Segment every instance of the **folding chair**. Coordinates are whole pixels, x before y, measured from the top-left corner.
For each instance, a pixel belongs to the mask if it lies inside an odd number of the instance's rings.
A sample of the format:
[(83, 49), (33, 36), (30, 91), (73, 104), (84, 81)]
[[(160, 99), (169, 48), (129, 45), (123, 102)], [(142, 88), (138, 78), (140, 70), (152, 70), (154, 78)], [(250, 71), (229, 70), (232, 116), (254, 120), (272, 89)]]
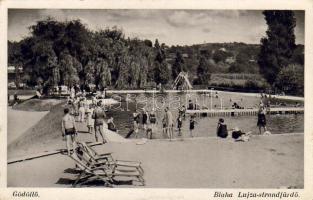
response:
[[(145, 185), (145, 182), (143, 178), (141, 173), (135, 170), (122, 170), (114, 168), (112, 168), (109, 166), (100, 162), (94, 162), (84, 151), (80, 151), (79, 152), (80, 148), (79, 146), (76, 153), (71, 155), (71, 158), (76, 160), (76, 164), (82, 171), (82, 175), (81, 173), (75, 182), (77, 182), (81, 181), (84, 183), (88, 181), (89, 182), (91, 178), (87, 176), (93, 175), (93, 179), (103, 180), (108, 187), (111, 183), (115, 183), (113, 178), (118, 176), (121, 177), (137, 178), (134, 180), (139, 182), (143, 185)], [(109, 179), (106, 182), (105, 179)]]
[(92, 168), (86, 165), (73, 154), (68, 156), (72, 159), (73, 159), (76, 165), (81, 171), (81, 172), (77, 177), (75, 181), (72, 185), (74, 187), (78, 186), (76, 185), (81, 185), (94, 180), (100, 180), (104, 181), (104, 185), (110, 187), (112, 187), (113, 179), (106, 172), (104, 168)]
[[(99, 154), (93, 149), (85, 143), (83, 142), (78, 144), (90, 157), (91, 160), (95, 162), (101, 162), (101, 163), (109, 165), (113, 167), (114, 168), (122, 167), (131, 168), (136, 168), (143, 176), (144, 172), (144, 171), (141, 165), (141, 162), (136, 161), (120, 160), (115, 160), (111, 154), (111, 152), (108, 157), (107, 154)], [(101, 161), (105, 160), (102, 162)]]

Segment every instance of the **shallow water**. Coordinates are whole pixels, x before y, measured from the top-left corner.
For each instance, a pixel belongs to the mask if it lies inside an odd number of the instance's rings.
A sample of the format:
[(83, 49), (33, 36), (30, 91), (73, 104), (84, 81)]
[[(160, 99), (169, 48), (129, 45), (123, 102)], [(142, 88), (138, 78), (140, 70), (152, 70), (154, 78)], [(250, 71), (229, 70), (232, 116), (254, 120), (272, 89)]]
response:
[[(113, 116), (120, 134), (125, 136), (132, 127), (133, 126), (132, 115), (135, 108), (140, 112), (144, 106), (147, 110), (156, 109), (158, 123), (154, 130), (153, 138), (166, 138), (166, 135), (162, 134), (161, 121), (163, 117), (165, 107), (169, 107), (175, 119), (176, 119), (178, 115), (177, 108), (182, 105), (186, 105), (191, 98), (193, 102), (197, 102), (202, 109), (203, 107), (216, 109), (225, 108), (230, 108), (234, 101), (245, 108), (250, 107), (256, 107), (260, 101), (259, 98), (251, 96), (241, 96), (237, 94), (221, 93), (216, 99), (213, 93), (212, 98), (208, 95), (202, 94), (164, 94), (160, 95), (148, 94), (139, 94), (135, 95), (121, 96), (122, 100), (129, 99), (120, 103), (120, 105), (115, 105), (109, 109), (108, 115)], [(267, 115), (267, 129), (273, 134), (304, 132), (304, 114), (289, 114), (287, 115)], [(229, 129), (237, 127), (245, 132), (250, 131), (254, 134), (259, 134), (259, 130), (257, 126), (257, 116), (235, 116), (231, 117), (223, 117)], [(193, 135), (197, 137), (210, 137), (216, 135), (216, 130), (217, 122), (220, 117), (197, 117)], [(183, 125), (182, 129), (183, 137), (190, 137), (189, 128), (189, 121), (190, 117), (186, 114), (186, 119), (183, 120)], [(139, 137), (146, 137), (144, 130), (140, 129)], [(177, 138), (178, 131), (175, 124), (175, 135)]]

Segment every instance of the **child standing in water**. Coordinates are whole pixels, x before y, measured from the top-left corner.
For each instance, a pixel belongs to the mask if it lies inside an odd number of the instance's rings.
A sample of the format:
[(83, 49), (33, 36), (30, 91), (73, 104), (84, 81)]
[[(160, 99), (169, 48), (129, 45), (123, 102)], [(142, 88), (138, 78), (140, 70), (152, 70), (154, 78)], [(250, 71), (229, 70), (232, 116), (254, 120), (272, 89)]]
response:
[(139, 114), (135, 108), (135, 110), (133, 114), (133, 127), (135, 134), (136, 139), (138, 137), (139, 127), (139, 122), (140, 118)]
[(182, 122), (182, 117), (180, 114), (177, 119), (177, 124), (178, 132), (178, 136), (179, 136), (183, 135), (181, 134)]
[(190, 127), (189, 125), (190, 132), (190, 136), (193, 137), (193, 130), (195, 127), (195, 122), (194, 115), (191, 115), (190, 118)]
[(263, 104), (260, 104), (260, 107), (258, 113), (257, 125), (259, 129), (259, 133), (262, 134), (261, 129), (263, 126), (264, 132), (264, 133), (267, 132), (266, 123), (266, 111)]
[(144, 109), (146, 108), (143, 108), (142, 119), (143, 129), (146, 130), (147, 129), (148, 117), (148, 112)]

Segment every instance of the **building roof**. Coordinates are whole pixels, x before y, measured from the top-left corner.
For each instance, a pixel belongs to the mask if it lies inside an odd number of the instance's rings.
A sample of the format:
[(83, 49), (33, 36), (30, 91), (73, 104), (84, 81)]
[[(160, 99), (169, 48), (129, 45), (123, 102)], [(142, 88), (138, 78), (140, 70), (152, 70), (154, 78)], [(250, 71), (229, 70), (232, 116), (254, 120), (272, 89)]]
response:
[[(15, 73), (15, 66), (11, 66), (13, 65), (9, 66), (8, 65), (7, 71), (8, 69), (8, 73)], [(23, 72), (23, 68), (21, 67), (19, 67), (20, 74), (21, 73)]]

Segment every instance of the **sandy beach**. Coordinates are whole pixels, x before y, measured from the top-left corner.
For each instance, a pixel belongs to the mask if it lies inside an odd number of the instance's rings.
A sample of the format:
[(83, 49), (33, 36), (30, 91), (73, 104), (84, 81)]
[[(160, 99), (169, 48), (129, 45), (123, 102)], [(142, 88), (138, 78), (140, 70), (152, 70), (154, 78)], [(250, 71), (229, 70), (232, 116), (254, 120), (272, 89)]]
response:
[(20, 136), (26, 131), (37, 123), (48, 113), (48, 111), (38, 112), (25, 111), (15, 110), (11, 108), (8, 108), (8, 132), (7, 136), (8, 140), (7, 142), (9, 146), (14, 140)]
[[(214, 138), (195, 138), (182, 141), (154, 140), (149, 140), (145, 145), (137, 145), (133, 142), (129, 143), (117, 143), (113, 142), (104, 145), (96, 146), (95, 149), (100, 152), (114, 152), (115, 159), (124, 159), (141, 161), (145, 172), (146, 187), (167, 188), (269, 188), (293, 187), (303, 188), (303, 134), (292, 134), (288, 135), (255, 136), (248, 142), (235, 142), (232, 140), (225, 140)], [(74, 165), (73, 161), (65, 155), (59, 154), (55, 155), (8, 165), (8, 187), (71, 187), (71, 181), (75, 179), (75, 174), (70, 173)], [(133, 185), (119, 185), (116, 187), (133, 187)], [(100, 183), (99, 187), (103, 187)]]
[[(236, 142), (232, 139), (220, 139), (215, 137), (213, 132), (210, 137), (178, 138), (173, 141), (161, 139), (148, 140), (144, 142), (140, 139), (125, 140), (119, 134), (111, 133), (107, 135), (108, 143), (96, 146), (95, 149), (100, 152), (113, 152), (115, 159), (140, 161), (145, 171), (146, 187), (157, 188), (278, 188), (294, 187), (303, 188), (304, 182), (303, 173), (304, 152), (303, 145), (303, 133), (277, 134), (269, 136), (252, 135), (250, 142)], [(46, 156), (26, 161), (8, 164), (8, 187), (70, 187), (77, 174), (73, 174), (74, 163), (67, 155), (58, 154)], [(59, 125), (64, 105), (58, 104), (48, 114), (39, 116), (40, 112), (36, 113), (37, 118), (28, 117), (34, 121), (28, 124), (31, 128), (8, 146), (8, 160), (44, 152), (65, 149), (65, 143), (62, 139)], [(86, 123), (77, 123), (78, 133), (77, 141), (95, 142), (94, 136), (88, 133)], [(139, 187), (134, 181), (134, 184), (117, 185), (116, 187)], [(25, 126), (20, 125), (15, 127), (20, 135)], [(89, 186), (104, 187), (100, 182)], [(20, 115), (20, 120), (25, 119), (26, 115)], [(9, 118), (13, 116), (10, 109)], [(28, 114), (32, 112), (24, 112)]]

